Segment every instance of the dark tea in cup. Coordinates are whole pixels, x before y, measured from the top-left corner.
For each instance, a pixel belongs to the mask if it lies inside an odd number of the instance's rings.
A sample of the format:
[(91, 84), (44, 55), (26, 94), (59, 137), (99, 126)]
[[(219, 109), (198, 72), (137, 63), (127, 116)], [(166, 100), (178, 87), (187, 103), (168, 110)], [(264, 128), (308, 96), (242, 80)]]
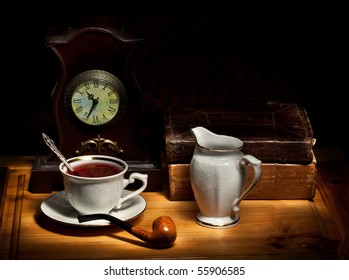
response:
[(75, 175), (83, 177), (102, 177), (111, 176), (120, 173), (123, 169), (121, 166), (117, 167), (116, 165), (110, 164), (106, 162), (84, 162), (78, 164), (74, 166), (74, 171), (76, 172), (72, 172), (68, 170), (67, 171), (68, 174)]
[[(59, 169), (63, 177), (64, 189), (67, 199), (73, 208), (81, 215), (85, 215), (99, 213), (109, 214), (114, 208), (119, 209), (124, 202), (139, 194), (144, 191), (147, 185), (147, 181), (148, 175), (135, 172), (131, 172), (127, 178), (124, 177), (128, 169), (128, 164), (124, 161), (118, 158), (104, 155), (85, 155), (66, 159), (73, 168), (75, 172), (70, 172), (63, 162), (59, 165)], [(135, 180), (142, 182), (137, 189), (132, 190), (129, 194), (122, 196), (123, 190), (130, 184), (134, 183)]]

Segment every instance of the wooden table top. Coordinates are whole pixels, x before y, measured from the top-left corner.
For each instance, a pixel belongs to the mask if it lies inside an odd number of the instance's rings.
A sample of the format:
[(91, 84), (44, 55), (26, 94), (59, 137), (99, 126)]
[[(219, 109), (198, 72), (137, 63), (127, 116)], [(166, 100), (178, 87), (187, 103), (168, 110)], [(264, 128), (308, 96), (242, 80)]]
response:
[(151, 231), (152, 223), (157, 217), (165, 215), (170, 216), (175, 222), (177, 229), (177, 239), (172, 247), (164, 249), (158, 249), (150, 247), (145, 243), (114, 225), (99, 227), (85, 227), (66, 225), (60, 223), (44, 215), (40, 209), (41, 203), (52, 194), (34, 194), (28, 191), (31, 170), (30, 161), (23, 161), (23, 164), (17, 164), (11, 167), (7, 173), (5, 197), (1, 225), (1, 244), (0, 259), (7, 259), (129, 259), (265, 259), (269, 260), (280, 259), (335, 259), (348, 258), (343, 252), (343, 233), (336, 222), (325, 203), (321, 192), (317, 190), (315, 198), (311, 201), (307, 200), (244, 200), (241, 204), (240, 223), (233, 227), (222, 229), (212, 229), (198, 225), (195, 220), (198, 209), (195, 201), (170, 201), (165, 193), (151, 192), (143, 192), (142, 196), (147, 204), (145, 211), (139, 216), (128, 222)]

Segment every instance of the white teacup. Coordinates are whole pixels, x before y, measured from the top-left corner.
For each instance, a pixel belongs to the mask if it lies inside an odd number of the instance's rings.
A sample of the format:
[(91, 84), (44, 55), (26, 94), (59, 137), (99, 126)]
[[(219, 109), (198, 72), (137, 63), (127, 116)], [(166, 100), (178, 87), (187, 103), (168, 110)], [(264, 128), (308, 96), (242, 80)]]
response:
[[(124, 178), (125, 174), (128, 169), (128, 164), (124, 161), (115, 157), (100, 155), (87, 155), (71, 158), (67, 160), (77, 173), (77, 175), (72, 174), (62, 162), (58, 167), (63, 176), (64, 187), (69, 203), (82, 215), (94, 214), (98, 213), (109, 214), (112, 209), (121, 207), (122, 203), (144, 191), (147, 185), (148, 175), (135, 172), (130, 174), (128, 179)], [(136, 178), (143, 183), (140, 187), (124, 197), (121, 197), (122, 192), (126, 186), (134, 182)]]

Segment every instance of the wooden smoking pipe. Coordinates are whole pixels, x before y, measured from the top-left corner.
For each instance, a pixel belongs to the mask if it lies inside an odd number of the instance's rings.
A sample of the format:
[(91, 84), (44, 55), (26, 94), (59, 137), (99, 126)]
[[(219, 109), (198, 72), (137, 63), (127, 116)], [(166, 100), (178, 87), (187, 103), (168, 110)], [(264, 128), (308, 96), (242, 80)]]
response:
[(104, 219), (109, 221), (119, 226), (131, 234), (144, 241), (154, 246), (159, 247), (168, 247), (172, 246), (176, 239), (177, 235), (176, 227), (174, 221), (168, 216), (161, 216), (157, 218), (153, 221), (152, 227), (153, 231), (151, 232), (145, 230), (127, 223), (113, 216), (106, 214), (91, 214), (89, 215), (82, 215), (78, 216), (78, 220), (80, 223), (89, 221), (93, 220)]

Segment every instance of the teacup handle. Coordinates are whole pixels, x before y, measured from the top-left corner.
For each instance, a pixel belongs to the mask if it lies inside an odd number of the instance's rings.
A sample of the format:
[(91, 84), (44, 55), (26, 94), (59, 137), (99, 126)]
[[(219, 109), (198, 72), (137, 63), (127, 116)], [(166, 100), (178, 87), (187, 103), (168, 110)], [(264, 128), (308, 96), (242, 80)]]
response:
[(245, 155), (239, 160), (238, 164), (241, 169), (245, 170), (245, 168), (248, 168), (248, 165), (251, 164), (254, 170), (254, 176), (252, 181), (248, 188), (244, 191), (239, 198), (235, 199), (232, 206), (234, 212), (236, 213), (240, 211), (239, 205), (240, 203), (256, 185), (260, 177), (261, 173), (261, 161), (253, 156), (251, 155)]
[(124, 179), (123, 184), (124, 182), (123, 188), (132, 183), (136, 180), (134, 179), (138, 179), (142, 181), (142, 186), (138, 189), (125, 196), (120, 198), (116, 207), (117, 207), (118, 210), (120, 208), (122, 203), (127, 200), (139, 194), (144, 191), (147, 185), (147, 183), (148, 175), (135, 172), (136, 173), (131, 173), (128, 179)]

